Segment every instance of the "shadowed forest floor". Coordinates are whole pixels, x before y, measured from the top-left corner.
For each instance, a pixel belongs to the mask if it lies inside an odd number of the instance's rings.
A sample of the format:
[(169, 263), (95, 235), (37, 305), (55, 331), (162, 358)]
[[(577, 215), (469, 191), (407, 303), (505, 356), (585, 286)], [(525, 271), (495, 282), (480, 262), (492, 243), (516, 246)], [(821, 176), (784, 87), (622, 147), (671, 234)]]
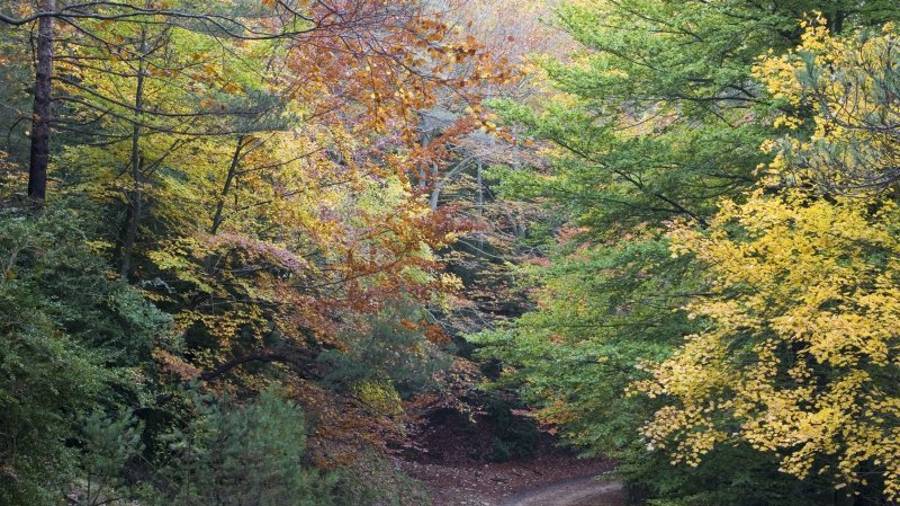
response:
[[(591, 498), (599, 485), (593, 478), (611, 472), (615, 463), (605, 459), (579, 459), (572, 452), (556, 447), (554, 439), (548, 435), (542, 435), (532, 448), (533, 454), (498, 462), (492, 457), (496, 427), (490, 427), (482, 420), (472, 425), (459, 415), (437, 418), (422, 434), (423, 447), (421, 451), (407, 455), (405, 459), (398, 459), (396, 466), (425, 485), (434, 501), (434, 506), (502, 506), (524, 505), (595, 506), (590, 502), (575, 502), (545, 503), (540, 497), (545, 491), (555, 495), (560, 491), (566, 492), (560, 497)], [(531, 497), (536, 497), (539, 502), (532, 502)], [(584, 490), (586, 495), (578, 496)]]
[[(559, 492), (566, 492), (566, 497), (570, 496), (587, 500), (596, 494), (577, 495), (579, 491), (586, 490), (596, 492), (599, 485), (608, 488), (608, 484), (597, 483), (593, 478), (611, 470), (613, 465), (608, 461), (598, 460), (580, 460), (570, 455), (559, 453), (500, 463), (482, 463), (430, 464), (403, 462), (399, 464), (407, 473), (423, 482), (429, 490), (435, 506), (506, 506), (523, 505), (595, 506), (590, 502), (567, 502), (551, 503), (541, 502), (544, 492), (549, 493), (548, 497), (553, 497)], [(610, 502), (612, 506), (621, 502)]]
[(617, 481), (610, 481), (598, 480), (592, 477), (587, 477), (539, 487), (517, 494), (503, 502), (501, 506), (620, 506), (625, 504), (623, 485)]

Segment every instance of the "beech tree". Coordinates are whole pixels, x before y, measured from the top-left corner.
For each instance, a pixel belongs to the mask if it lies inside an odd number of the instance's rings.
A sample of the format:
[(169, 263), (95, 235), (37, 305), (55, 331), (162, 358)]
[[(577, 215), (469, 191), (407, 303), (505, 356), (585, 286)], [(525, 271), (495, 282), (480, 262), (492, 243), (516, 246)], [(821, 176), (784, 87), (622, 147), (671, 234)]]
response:
[[(449, 140), (481, 125), (464, 107), (481, 100), (477, 84), (508, 75), (474, 39), (453, 31), (426, 2), (342, 1), (214, 3), (178, 2), (57, 2), (53, 8), (22, 3), (3, 13), (4, 28), (48, 25), (55, 73), (49, 79), (54, 143), (47, 214), (87, 238), (75, 251), (111, 268), (116, 286), (133, 284), (140, 302), (99, 295), (98, 312), (131, 321), (145, 318), (143, 303), (150, 301), (172, 319), (152, 323), (156, 334), (143, 338), (138, 363), (107, 355), (107, 346), (73, 336), (72, 350), (86, 349), (90, 369), (108, 358), (110, 371), (127, 367), (135, 382), (124, 401), (97, 382), (78, 396), (77, 411), (61, 400), (44, 406), (55, 421), (53, 435), (79, 423), (89, 404), (101, 411), (92, 420), (120, 417), (117, 402), (130, 405), (141, 422), (171, 411), (167, 424), (191, 427), (182, 406), (197, 388), (213, 395), (236, 391), (242, 402), (273, 382), (282, 382), (288, 395), (319, 419), (309, 457), (322, 465), (347, 464), (367, 448), (385, 446), (389, 437), (402, 437), (406, 424), (404, 404), (426, 387), (423, 380), (410, 387), (404, 370), (434, 361), (445, 338), (420, 308), (439, 301), (459, 285), (453, 277), (442, 273), (436, 252), (467, 226), (461, 219), (430, 209), (416, 180), (422, 168), (445, 165)], [(440, 95), (461, 112), (450, 133), (424, 142), (419, 136), (419, 112), (432, 106)], [(46, 245), (6, 248), (4, 272), (23, 279), (22, 270), (56, 279), (58, 272), (32, 260)], [(57, 484), (29, 469), (22, 484), (3, 482), (3, 496), (23, 505), (36, 495), (52, 497)], [(377, 364), (369, 334), (378, 336), (379, 348), (405, 356), (388, 374), (363, 377), (334, 373), (352, 362), (382, 372), (390, 366)], [(78, 452), (65, 450), (65, 465), (53, 466), (63, 483), (74, 484), (78, 475)], [(1, 468), (15, 476), (19, 451), (4, 453)], [(123, 473), (132, 460), (112, 457), (104, 472)], [(159, 427), (149, 423), (143, 437), (163, 446)], [(44, 301), (47, 293), (29, 285), (19, 296)], [(161, 461), (131, 447), (115, 455), (144, 455), (155, 467)], [(136, 428), (114, 421), (127, 444)], [(35, 469), (52, 453), (35, 447)], [(61, 291), (63, 315), (74, 296)], [(16, 206), (1, 219), (16, 224)], [(90, 501), (108, 500), (93, 489)], [(61, 317), (81, 329), (80, 318)], [(3, 337), (21, 347), (11, 330)], [(14, 418), (15, 426), (28, 423), (25, 415)], [(61, 437), (49, 449), (69, 446)], [(19, 46), (15, 61), (28, 60)], [(135, 499), (127, 486), (121, 500)], [(118, 475), (104, 482), (124, 484)], [(388, 317), (387, 331), (376, 329)], [(28, 397), (29, 409), (41, 402)], [(61, 247), (73, 246), (67, 234)], [(58, 335), (69, 337), (62, 323)]]
[[(689, 504), (817, 504), (834, 493), (820, 476), (779, 475), (776, 456), (755, 450), (747, 439), (730, 440), (734, 445), (713, 445), (696, 468), (670, 467), (673, 458), (649, 433), (677, 426), (678, 406), (670, 406), (657, 421), (640, 430), (666, 403), (667, 396), (626, 396), (629, 385), (648, 378), (655, 366), (680, 349), (686, 336), (704, 333), (708, 321), (683, 309), (711, 298), (733, 304), (732, 292), (712, 294), (708, 282), (716, 278), (721, 257), (698, 264), (692, 255), (672, 255), (670, 225), (676, 221), (698, 232), (708, 229), (721, 233), (729, 226), (715, 218), (725, 197), (739, 207), (758, 184), (773, 192), (792, 184), (793, 172), (836, 173), (843, 166), (849, 169), (832, 194), (886, 180), (893, 170), (872, 170), (893, 159), (872, 147), (897, 144), (890, 135), (891, 116), (884, 107), (875, 112), (860, 99), (862, 89), (842, 83), (870, 81), (885, 83), (872, 97), (893, 97), (891, 72), (857, 61), (849, 66), (867, 71), (836, 70), (832, 75), (824, 62), (805, 93), (820, 99), (791, 100), (768, 94), (766, 83), (772, 72), (786, 79), (785, 95), (798, 98), (800, 85), (785, 78), (797, 68), (793, 65), (756, 71), (761, 58), (777, 58), (804, 44), (803, 23), (816, 8), (826, 14), (828, 28), (838, 37), (867, 27), (877, 31), (896, 16), (896, 9), (882, 2), (781, 2), (765, 6), (740, 2), (665, 2), (637, 1), (562, 2), (556, 21), (579, 44), (571, 59), (545, 58), (540, 67), (554, 95), (538, 104), (499, 100), (494, 109), (509, 124), (524, 129), (529, 140), (542, 144), (550, 164), (525, 170), (513, 166), (499, 170), (501, 194), (518, 202), (545, 206), (545, 221), (534, 224), (524, 242), (543, 255), (514, 270), (531, 290), (533, 309), (514, 321), (471, 337), (484, 356), (497, 358), (505, 365), (499, 385), (516, 387), (533, 406), (533, 415), (584, 451), (616, 456), (639, 497)], [(823, 131), (839, 130), (858, 140), (830, 144), (815, 140), (821, 150), (780, 150), (783, 143), (803, 144), (818, 129), (812, 110), (825, 102), (830, 112), (816, 115)], [(703, 391), (704, 380), (674, 363), (667, 373), (677, 397), (685, 384)], [(766, 166), (781, 159), (799, 162), (779, 179), (762, 181)], [(678, 436), (697, 439), (695, 449), (711, 447), (711, 435), (692, 425)], [(840, 117), (845, 107), (857, 120), (852, 128), (825, 125), (825, 116)], [(778, 140), (791, 121), (797, 132), (791, 139)], [(714, 375), (722, 370), (709, 362), (701, 370)], [(886, 137), (867, 137), (865, 123)], [(714, 255), (705, 242), (692, 252)], [(770, 279), (774, 290), (782, 290), (782, 278)], [(729, 335), (741, 344), (732, 323)], [(771, 119), (783, 115), (790, 117), (776, 123)]]
[[(814, 473), (831, 475), (836, 489), (849, 487), (848, 495), (880, 490), (889, 501), (900, 495), (900, 433), (896, 423), (900, 410), (900, 393), (897, 389), (900, 312), (900, 243), (897, 239), (898, 212), (896, 190), (897, 97), (891, 75), (898, 60), (897, 34), (891, 24), (878, 34), (832, 35), (822, 19), (805, 28), (802, 45), (789, 55), (764, 57), (755, 72), (775, 96), (797, 107), (805, 103), (814, 110), (814, 133), (809, 139), (793, 134), (764, 146), (778, 153), (760, 187), (740, 203), (725, 201), (706, 232), (683, 227), (673, 231), (673, 255), (694, 254), (709, 267), (709, 296), (687, 306), (692, 316), (709, 322), (701, 332), (687, 337), (674, 356), (651, 368), (653, 379), (636, 383), (636, 390), (671, 401), (658, 409), (642, 431), (652, 443), (670, 450), (674, 459), (694, 465), (715, 446), (740, 438), (763, 451), (778, 452), (782, 471), (802, 477)], [(794, 115), (780, 115), (774, 120), (796, 130), (802, 120)], [(779, 182), (777, 194), (766, 189)]]

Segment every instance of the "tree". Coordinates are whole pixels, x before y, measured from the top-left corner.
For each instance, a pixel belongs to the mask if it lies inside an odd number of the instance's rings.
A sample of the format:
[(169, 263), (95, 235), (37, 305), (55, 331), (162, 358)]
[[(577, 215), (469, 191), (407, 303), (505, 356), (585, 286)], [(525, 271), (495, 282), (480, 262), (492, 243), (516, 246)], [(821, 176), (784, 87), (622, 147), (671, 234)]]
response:
[(205, 406), (201, 404), (195, 407), (201, 411), (185, 430), (177, 430), (168, 436), (174, 457), (165, 473), (171, 484), (169, 493), (160, 498), (160, 504), (203, 505), (241, 505), (250, 503), (271, 506), (290, 504), (313, 506), (335, 504), (335, 478), (304, 465), (306, 432), (303, 414), (296, 405), (281, 398), (276, 392), (268, 390), (251, 403), (243, 405), (227, 401)]
[(626, 397), (625, 387), (649, 374), (635, 365), (660, 362), (682, 342), (682, 336), (699, 332), (703, 323), (680, 309), (688, 302), (708, 296), (701, 267), (688, 256), (671, 257), (668, 223), (683, 220), (701, 229), (710, 226), (722, 196), (738, 198), (758, 181), (758, 166), (765, 166), (777, 155), (758, 146), (780, 134), (767, 118), (785, 112), (806, 118), (810, 112), (769, 96), (753, 74), (760, 54), (780, 55), (802, 43), (804, 11), (814, 8), (841, 13), (831, 26), (848, 32), (856, 26), (878, 26), (894, 14), (888, 3), (870, 2), (857, 9), (844, 2), (785, 2), (764, 6), (739, 2), (565, 2), (558, 11), (558, 21), (581, 46), (569, 62), (545, 58), (542, 68), (557, 94), (539, 104), (500, 101), (495, 108), (511, 124), (525, 127), (530, 137), (544, 144), (551, 165), (545, 170), (502, 170), (500, 190), (507, 198), (546, 205), (552, 227), (533, 226), (527, 240), (546, 256), (519, 270), (523, 284), (533, 290), (533, 309), (511, 324), (472, 337), (485, 356), (497, 357), (505, 364), (503, 380), (519, 386), (540, 420), (554, 424), (564, 437), (588, 451), (616, 455), (637, 495), (683, 503), (796, 504), (802, 497), (813, 505), (824, 492), (821, 482), (758, 473), (748, 477), (730, 464), (738, 458), (750, 468), (764, 469), (773, 462), (745, 444), (711, 454), (694, 473), (668, 468), (666, 456), (655, 447), (649, 454), (639, 426), (659, 408), (660, 398)]
[[(34, 100), (33, 117), (31, 133), (31, 150), (29, 172), (28, 197), (38, 205), (42, 205), (46, 195), (46, 188), (47, 170), (50, 153), (50, 133), (52, 117), (51, 106), (51, 85), (53, 62), (53, 17), (40, 17), (38, 31), (36, 72), (34, 88)], [(53, 11), (55, 6), (55, 0), (43, 0), (39, 8), (46, 12)]]
[[(152, 27), (161, 33), (180, 30), (201, 34), (226, 43), (255, 41), (262, 42), (284, 40), (288, 46), (308, 51), (307, 45), (338, 43), (327, 52), (308, 52), (320, 58), (304, 70), (334, 71), (330, 64), (348, 57), (373, 64), (365, 67), (372, 79), (362, 80), (363, 88), (347, 93), (350, 98), (372, 97), (366, 101), (376, 123), (382, 120), (381, 113), (391, 110), (382, 106), (393, 103), (408, 113), (412, 102), (380, 93), (378, 81), (389, 76), (390, 84), (403, 85), (403, 74), (384, 74), (377, 66), (379, 62), (405, 63), (410, 69), (418, 63), (410, 58), (401, 62), (390, 38), (399, 36), (409, 44), (417, 43), (437, 56), (444, 51), (437, 42), (447, 30), (438, 23), (418, 23), (424, 19), (421, 5), (413, 1), (387, 5), (381, 2), (320, 1), (309, 4), (287, 0), (278, 0), (254, 6), (242, 5), (237, 9), (212, 5), (200, 8), (189, 2), (175, 2), (160, 6), (150, 2), (139, 5), (123, 2), (93, 2), (86, 4), (41, 0), (36, 9), (25, 8), (23, 15), (0, 13), (0, 23), (18, 27), (37, 23), (39, 28), (32, 135), (32, 149), (29, 194), (42, 201), (46, 188), (46, 177), (50, 147), (52, 72), (54, 60), (55, 20), (63, 24), (60, 29), (71, 33), (75, 45), (90, 43), (97, 49), (116, 55), (123, 62), (137, 63), (129, 72), (136, 83), (133, 100), (121, 102), (115, 94), (107, 95), (96, 89), (78, 89), (89, 94), (90, 101), (78, 100), (80, 105), (94, 108), (101, 114), (132, 122), (134, 131), (132, 137), (139, 140), (146, 118), (185, 118), (242, 113), (238, 111), (208, 111), (202, 100), (200, 110), (174, 112), (143, 107), (143, 82), (150, 77), (146, 59), (161, 48), (140, 37), (134, 40), (105, 37), (104, 31), (110, 25), (121, 25), (140, 32)], [(83, 68), (91, 68), (90, 62), (69, 57), (68, 64)], [(420, 94), (396, 95), (407, 99), (428, 96), (426, 88), (419, 88)], [(67, 85), (78, 88), (78, 79), (67, 80)], [(382, 23), (381, 32), (372, 30), (372, 23)], [(131, 165), (136, 165), (138, 157), (134, 155)]]
[[(779, 150), (774, 162), (768, 166), (770, 180), (784, 183), (776, 193), (762, 186), (740, 203), (725, 201), (706, 232), (683, 227), (673, 231), (673, 255), (692, 254), (708, 266), (709, 296), (687, 306), (691, 316), (705, 321), (699, 333), (690, 336), (671, 358), (650, 367), (654, 379), (636, 383), (637, 390), (666, 400), (642, 430), (650, 442), (670, 450), (674, 459), (694, 465), (715, 446), (738, 440), (779, 456), (782, 471), (801, 477), (827, 472), (838, 489), (850, 486), (850, 494), (882, 494), (890, 502), (900, 494), (900, 451), (897, 421), (900, 410), (897, 357), (900, 322), (900, 243), (897, 239), (900, 220), (896, 197), (896, 89), (892, 74), (898, 60), (896, 32), (889, 24), (881, 34), (862, 33), (839, 37), (829, 33), (824, 23), (807, 27), (796, 53), (763, 59), (757, 72), (772, 93), (795, 106), (806, 104), (814, 110), (815, 131), (809, 140), (795, 134), (765, 147)], [(796, 127), (796, 119), (780, 116), (774, 121)]]
[(152, 374), (151, 349), (166, 338), (171, 319), (151, 305), (134, 288), (107, 275), (106, 266), (83, 238), (94, 235), (97, 222), (89, 213), (61, 210), (51, 207), (34, 220), (22, 211), (5, 208), (0, 213), (0, 255), (4, 260), (0, 281), (0, 343), (0, 423), (5, 428), (0, 435), (0, 503), (14, 505), (54, 504), (82, 474), (80, 451), (68, 442), (78, 437), (78, 428), (91, 413), (114, 409), (142, 395), (141, 380)]

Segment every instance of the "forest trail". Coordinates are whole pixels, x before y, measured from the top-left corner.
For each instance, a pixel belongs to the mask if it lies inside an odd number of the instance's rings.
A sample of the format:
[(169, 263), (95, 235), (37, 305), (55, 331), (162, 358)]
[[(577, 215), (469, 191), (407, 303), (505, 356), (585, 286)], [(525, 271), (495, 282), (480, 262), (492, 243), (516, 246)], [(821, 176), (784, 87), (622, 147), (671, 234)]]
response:
[(619, 506), (624, 504), (623, 484), (617, 481), (598, 481), (591, 477), (573, 479), (547, 485), (520, 493), (507, 499), (501, 506)]
[[(530, 455), (514, 456), (499, 462), (490, 458), (496, 450), (497, 428), (494, 421), (484, 416), (476, 416), (474, 421), (457, 412), (445, 411), (431, 416), (427, 425), (417, 438), (421, 450), (396, 461), (397, 467), (423, 484), (431, 495), (434, 506), (508, 506), (529, 505), (570, 506), (619, 505), (624, 503), (613, 500), (602, 502), (589, 502), (600, 496), (613, 498), (621, 486), (610, 488), (612, 480), (596, 481), (591, 478), (602, 476), (608, 477), (617, 463), (605, 458), (580, 459), (573, 452), (557, 446), (558, 441), (548, 434), (541, 434), (532, 444)], [(567, 502), (553, 502), (557, 498), (567, 498)]]

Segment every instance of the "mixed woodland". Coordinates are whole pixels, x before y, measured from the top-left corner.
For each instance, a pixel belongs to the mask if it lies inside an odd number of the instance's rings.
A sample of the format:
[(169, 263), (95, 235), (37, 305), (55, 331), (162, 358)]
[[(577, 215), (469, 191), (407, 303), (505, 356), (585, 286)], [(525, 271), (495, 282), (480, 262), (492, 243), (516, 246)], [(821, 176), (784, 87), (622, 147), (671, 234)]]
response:
[(448, 412), (489, 432), (490, 445), (472, 458), (500, 462), (540, 452), (545, 438), (581, 457), (610, 459), (631, 503), (659, 506), (885, 506), (900, 503), (900, 30), (900, 6), (892, 0), (3, 0), (0, 4), (0, 505), (431, 505), (430, 491), (396, 463), (422, 452), (422, 433)]

